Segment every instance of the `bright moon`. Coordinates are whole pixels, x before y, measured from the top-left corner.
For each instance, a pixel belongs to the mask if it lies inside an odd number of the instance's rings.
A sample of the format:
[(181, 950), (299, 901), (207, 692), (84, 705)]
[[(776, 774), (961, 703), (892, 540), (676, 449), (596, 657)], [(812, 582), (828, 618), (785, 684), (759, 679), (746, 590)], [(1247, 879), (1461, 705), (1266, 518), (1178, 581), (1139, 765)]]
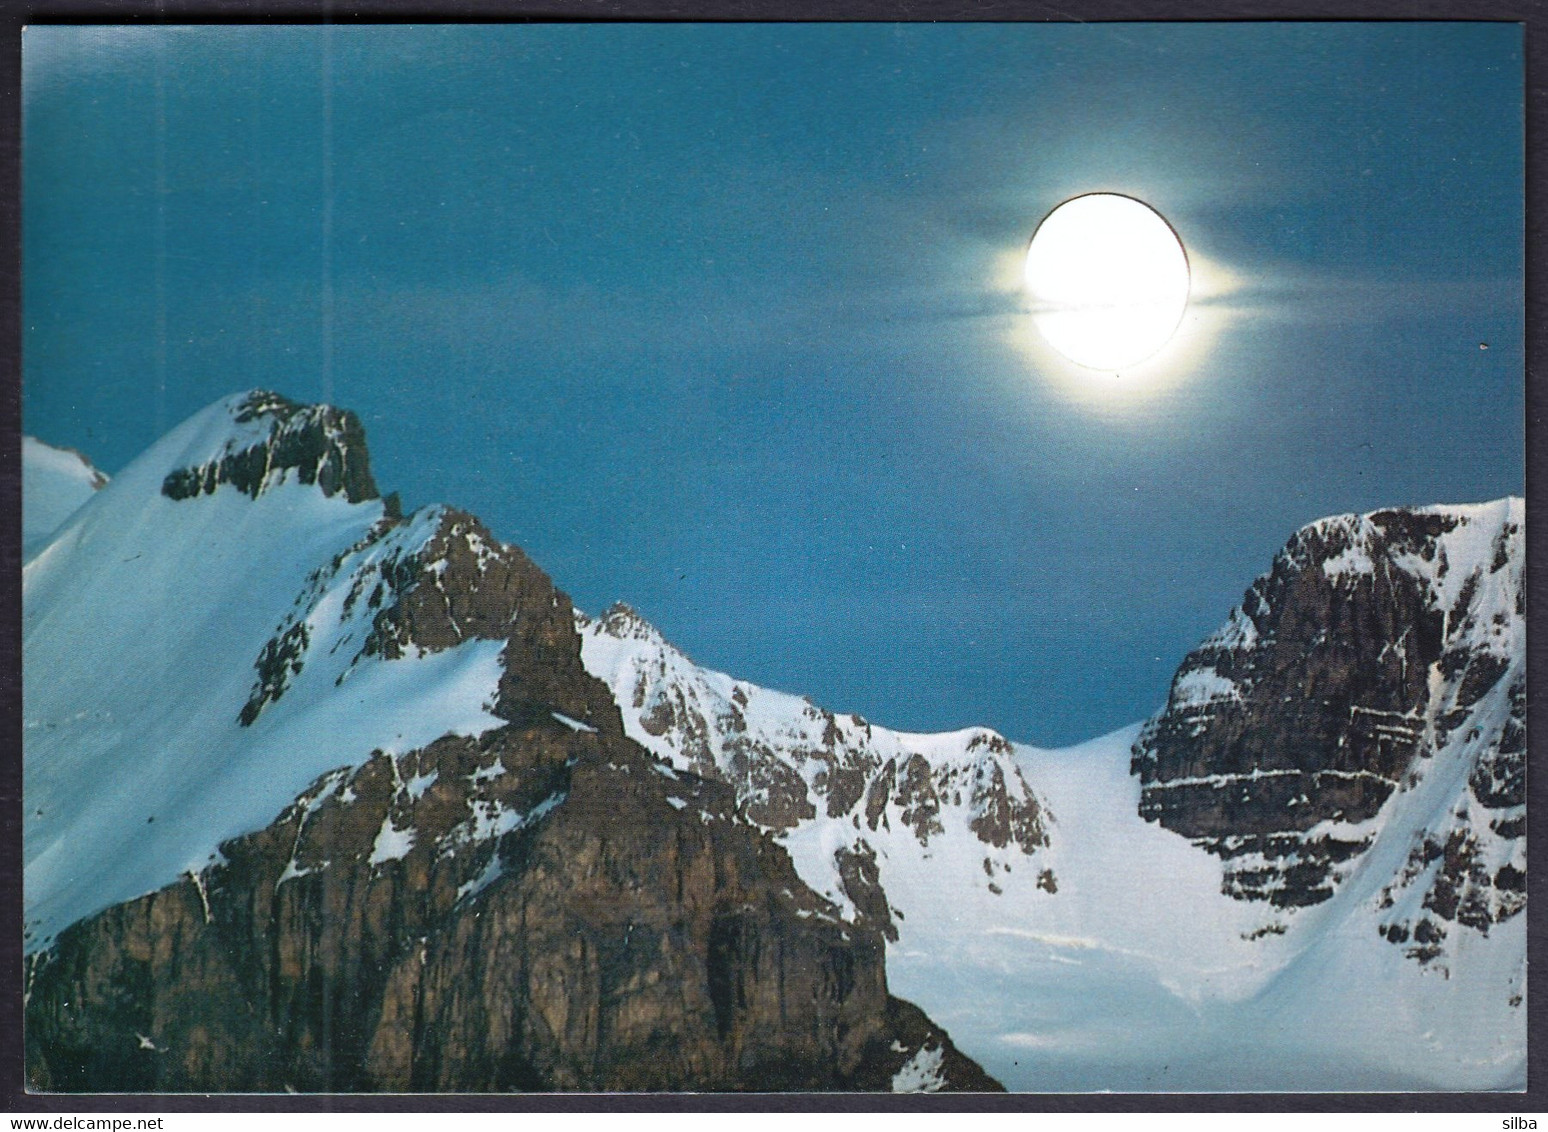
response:
[(1190, 283), (1188, 260), (1178, 236), (1162, 216), (1139, 200), (1116, 194), (1099, 193), (1076, 197), (1058, 206), (1045, 217), (1032, 237), (1024, 269), (1036, 328), (1057, 351), (1080, 366), (1114, 373), (1142, 362), (1160, 350), (1176, 331), (1188, 302)]

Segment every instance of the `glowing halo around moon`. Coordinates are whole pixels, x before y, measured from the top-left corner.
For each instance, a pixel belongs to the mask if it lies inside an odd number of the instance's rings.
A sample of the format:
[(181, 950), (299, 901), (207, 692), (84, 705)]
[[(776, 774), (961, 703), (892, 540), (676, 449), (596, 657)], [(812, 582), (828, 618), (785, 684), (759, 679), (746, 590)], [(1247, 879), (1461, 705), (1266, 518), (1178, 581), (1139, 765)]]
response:
[(1085, 369), (1114, 374), (1147, 361), (1165, 346), (1176, 332), (1188, 307), (1191, 279), (1188, 257), (1176, 232), (1158, 212), (1134, 198), (1112, 193), (1093, 193), (1072, 198), (1054, 208), (1037, 227), (1028, 247), (1023, 274), (1033, 322), (1041, 336), (1061, 355)]

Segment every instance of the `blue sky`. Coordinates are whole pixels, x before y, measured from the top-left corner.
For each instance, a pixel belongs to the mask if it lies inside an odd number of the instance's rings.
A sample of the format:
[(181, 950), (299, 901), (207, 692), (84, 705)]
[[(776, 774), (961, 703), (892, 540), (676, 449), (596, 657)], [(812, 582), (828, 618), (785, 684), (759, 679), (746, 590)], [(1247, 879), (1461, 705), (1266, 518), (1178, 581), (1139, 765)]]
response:
[[(410, 504), (453, 502), (528, 550), (585, 610), (628, 600), (699, 662), (903, 729), (990, 725), (1026, 742), (1076, 742), (1143, 717), (1161, 703), (1176, 663), (1225, 616), (1295, 527), (1327, 513), (1520, 494), (1523, 482), (1521, 36), (1515, 24), (678, 25), (239, 28), (29, 27), (24, 38), (24, 430), (117, 470), (176, 422), (226, 393), (257, 386), (353, 408), (367, 424), (378, 481)], [(1122, 408), (1070, 396), (1027, 338), (1027, 312), (1006, 274), (1041, 217), (1062, 199), (1085, 191), (1124, 191), (1166, 214), (1194, 257), (1231, 284), (1196, 310), (1214, 326), (1143, 403)]]

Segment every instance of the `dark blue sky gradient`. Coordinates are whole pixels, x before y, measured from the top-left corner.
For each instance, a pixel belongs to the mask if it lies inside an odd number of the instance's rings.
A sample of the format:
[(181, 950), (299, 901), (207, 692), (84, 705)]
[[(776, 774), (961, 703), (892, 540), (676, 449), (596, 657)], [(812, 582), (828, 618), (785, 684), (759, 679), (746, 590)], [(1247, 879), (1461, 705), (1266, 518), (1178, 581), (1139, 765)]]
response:
[[(528, 550), (586, 610), (627, 599), (700, 662), (907, 730), (985, 724), (1045, 745), (1089, 738), (1154, 710), (1181, 655), (1219, 623), (1294, 528), (1324, 514), (1402, 504), (1480, 500), (1523, 490), (1521, 32), (1506, 24), (863, 25), (32, 29), (24, 37), (24, 429), (116, 471), (169, 427), (221, 395), (256, 386), (354, 408), (366, 422), (379, 482), (411, 506), (443, 500), (464, 507)], [(1002, 271), (1044, 213), (1064, 197), (1095, 189), (1131, 193), (1161, 209), (1191, 248), (1236, 276), (1225, 327), (1172, 391), (1140, 412), (1108, 413), (1064, 398), (1009, 338), (1024, 320)]]

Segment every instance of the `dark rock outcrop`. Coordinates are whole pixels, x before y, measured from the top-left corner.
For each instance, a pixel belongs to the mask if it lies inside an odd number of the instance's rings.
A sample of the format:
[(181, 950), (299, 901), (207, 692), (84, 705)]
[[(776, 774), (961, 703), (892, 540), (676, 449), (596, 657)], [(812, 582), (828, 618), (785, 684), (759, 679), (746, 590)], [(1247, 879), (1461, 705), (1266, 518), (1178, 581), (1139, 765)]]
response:
[[(951, 736), (906, 736), (873, 726), (857, 715), (838, 713), (698, 668), (628, 606), (619, 602), (596, 619), (581, 618), (582, 628), (594, 642), (622, 642), (626, 657), (613, 693), (623, 711), (634, 716), (646, 738), (662, 740), (654, 749), (700, 774), (731, 783), (752, 821), (778, 834), (819, 817), (848, 818), (873, 830), (897, 820), (925, 847), (941, 833), (944, 808), (965, 808), (971, 832), (986, 845), (1001, 848), (1012, 845), (1029, 855), (1048, 843), (1043, 809), (1013, 761), (1011, 745), (1002, 736), (981, 727)], [(954, 749), (931, 759), (909, 746), (911, 740), (943, 749), (954, 743)]]
[[(470, 515), (437, 508), (403, 518), (389, 511), (357, 544), (318, 569), (255, 662), (257, 680), (239, 721), (246, 725), (318, 668), (344, 686), (355, 666), (447, 650), (469, 640), (504, 641), (492, 713), (504, 722), (476, 736), (447, 735), (417, 750), (339, 768), (319, 778), (267, 827), (222, 844), (217, 862), (171, 885), (75, 922), (27, 960), (25, 1002), (28, 1079), (34, 1088), (64, 1091), (407, 1091), (998, 1088), (915, 1008), (888, 996), (881, 929), (842, 922), (836, 908), (804, 886), (785, 852), (745, 816), (732, 787), (669, 768), (625, 736), (611, 692), (584, 669), (571, 602), (520, 550), (502, 545)], [(275, 420), (265, 460), (333, 438), (301, 478), (326, 490), (375, 493), (345, 414), (254, 396), (242, 412)], [(260, 492), (274, 467), (241, 454), (191, 472), (178, 490), (204, 491), (217, 481)]]
[(570, 600), (519, 548), (501, 543), (473, 516), (452, 508), (431, 508), (405, 519), (382, 518), (359, 542), (310, 575), (308, 586), (255, 660), (256, 682), (239, 718), (244, 727), (252, 724), (315, 659), (314, 634), (330, 639), (325, 658), (349, 657), (334, 681), (342, 686), (358, 663), (375, 656), (389, 660), (444, 651), (472, 640), (506, 641), (496, 714), (515, 723), (545, 720), (554, 710), (620, 737), (618, 713), (607, 690), (582, 668)]
[(271, 483), (293, 472), (299, 483), (316, 485), (328, 497), (340, 492), (352, 503), (379, 497), (371, 474), (363, 429), (355, 414), (325, 405), (302, 405), (270, 392), (255, 391), (234, 406), (232, 418), (236, 425), (260, 425), (254, 432), (236, 432), (220, 451), (196, 466), (175, 469), (166, 476), (161, 492), (177, 501), (211, 493), (221, 484), (228, 484), (256, 499)]
[[(1133, 748), (1133, 769), (1143, 782), (1141, 813), (1226, 859), (1226, 892), (1290, 909), (1325, 901), (1378, 831), (1377, 818), (1394, 792), (1412, 788), (1442, 753), (1470, 764), (1468, 797), (1444, 828), (1432, 828), (1415, 844), (1406, 877), (1395, 883), (1426, 885), (1424, 905), (1438, 919), (1483, 930), (1518, 911), (1524, 901), (1522, 848), (1525, 744), (1521, 509), (1516, 500), (1472, 507), (1396, 510), (1324, 520), (1300, 531), (1252, 586), (1225, 626), (1186, 658), (1174, 679), (1167, 708), (1146, 725)], [(1445, 932), (1430, 922), (1425, 935)]]
[(873, 927), (891, 941), (895, 941), (900, 937), (880, 881), (875, 852), (869, 845), (862, 842), (854, 846), (843, 846), (835, 851), (835, 861), (843, 891), (856, 909), (855, 921), (858, 925)]
[[(579, 617), (585, 662), (611, 688), (629, 734), (671, 765), (730, 785), (750, 820), (794, 846), (802, 874), (815, 889), (840, 903), (851, 922), (874, 927), (898, 942), (908, 912), (886, 887), (900, 866), (908, 876), (939, 854), (958, 863), (981, 860), (982, 866), (951, 875), (942, 885), (964, 884), (996, 898), (1006, 896), (1011, 873), (1024, 867), (1029, 881), (1039, 876), (1032, 860), (1048, 844), (1051, 817), (1023, 775), (1010, 742), (984, 727), (931, 736), (901, 733), (697, 666), (632, 609), (619, 602), (597, 618)], [(1044, 868), (1047, 879), (1026, 890), (1050, 894), (1058, 890), (1052, 872)]]

